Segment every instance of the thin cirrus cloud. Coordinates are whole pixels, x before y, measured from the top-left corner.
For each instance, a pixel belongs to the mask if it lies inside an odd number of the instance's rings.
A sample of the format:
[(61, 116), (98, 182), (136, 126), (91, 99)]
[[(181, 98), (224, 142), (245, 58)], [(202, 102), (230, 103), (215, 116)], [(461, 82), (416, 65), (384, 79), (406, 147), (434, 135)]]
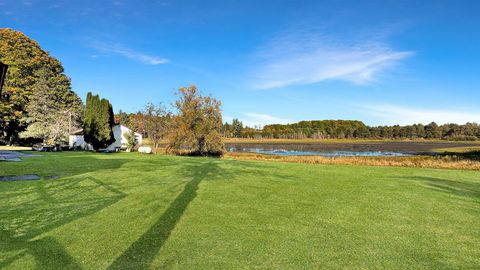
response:
[[(101, 43), (97, 42), (91, 44), (91, 47), (101, 53), (108, 54), (112, 54), (120, 56), (126, 58), (145, 64), (150, 65), (154, 65), (165, 64), (169, 62), (167, 59), (156, 56), (151, 55), (140, 52), (115, 43)], [(94, 55), (94, 59), (98, 57), (98, 55)]]
[(469, 122), (480, 122), (480, 111), (443, 110), (433, 109), (422, 109), (396, 105), (388, 104), (373, 104), (369, 105), (357, 105), (358, 108), (365, 113), (374, 117), (383, 124), (390, 124), (408, 125), (418, 123), (427, 124), (433, 121), (439, 124), (454, 123), (463, 124)]
[(275, 40), (265, 47), (256, 57), (261, 59), (254, 71), (253, 87), (260, 89), (268, 89), (285, 87), (293, 85), (303, 85), (316, 83), (328, 80), (342, 80), (361, 85), (376, 81), (383, 72), (399, 63), (400, 61), (413, 55), (412, 51), (397, 51), (393, 49), (384, 42), (374, 41), (376, 42), (364, 41), (348, 45), (331, 39), (310, 35), (306, 37), (299, 37), (294, 35)]

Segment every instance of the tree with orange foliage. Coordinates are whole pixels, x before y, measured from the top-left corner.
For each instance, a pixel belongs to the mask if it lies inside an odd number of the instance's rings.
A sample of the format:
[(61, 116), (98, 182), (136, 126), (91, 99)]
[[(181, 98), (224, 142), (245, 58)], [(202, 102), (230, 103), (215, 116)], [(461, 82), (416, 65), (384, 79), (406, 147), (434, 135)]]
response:
[(171, 114), (166, 111), (165, 107), (161, 104), (156, 105), (152, 103), (148, 103), (145, 107), (137, 121), (131, 121), (136, 124), (137, 128), (136, 130), (143, 130), (144, 132), (151, 141), (153, 145), (153, 151), (156, 152), (159, 147), (161, 142), (166, 136), (170, 126)]
[(224, 154), (225, 150), (221, 134), (222, 125), (221, 102), (209, 96), (202, 96), (195, 85), (180, 88), (178, 92), (179, 98), (175, 104), (177, 111), (177, 115), (173, 117), (172, 126), (169, 133), (168, 139), (167, 152), (182, 155), (213, 156), (220, 156)]

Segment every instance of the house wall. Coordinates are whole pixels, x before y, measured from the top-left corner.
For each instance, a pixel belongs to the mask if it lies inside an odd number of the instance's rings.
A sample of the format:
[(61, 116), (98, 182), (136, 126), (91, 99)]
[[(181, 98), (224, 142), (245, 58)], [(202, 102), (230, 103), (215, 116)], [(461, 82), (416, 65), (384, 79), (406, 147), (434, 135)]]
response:
[[(127, 140), (125, 136), (130, 130), (128, 127), (117, 125), (112, 128), (115, 140), (112, 144), (107, 147), (106, 150), (113, 151), (118, 148), (122, 149), (126, 149), (127, 145)], [(80, 146), (84, 149), (87, 145), (91, 151), (91, 146), (85, 143), (83, 135), (69, 135), (69, 144), (70, 148), (77, 147), (75, 146)], [(141, 134), (135, 133), (139, 145), (141, 145), (143, 139)]]
[(70, 135), (69, 138), (69, 146), (70, 148), (81, 147), (82, 149), (91, 150), (92, 150), (92, 147), (84, 141), (84, 136), (82, 135)]
[(121, 125), (117, 125), (112, 128), (115, 140), (115, 142), (114, 142), (106, 148), (106, 149), (110, 151), (114, 151), (117, 148), (121, 148), (119, 149), (126, 148), (126, 140), (123, 135), (123, 130)]

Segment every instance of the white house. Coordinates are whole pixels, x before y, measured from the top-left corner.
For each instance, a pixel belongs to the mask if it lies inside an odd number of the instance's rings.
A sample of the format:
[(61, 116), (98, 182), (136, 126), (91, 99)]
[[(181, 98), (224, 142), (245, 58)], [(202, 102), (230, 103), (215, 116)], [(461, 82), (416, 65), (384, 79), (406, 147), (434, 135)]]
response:
[[(113, 143), (103, 150), (112, 151), (123, 150), (127, 148), (127, 143), (126, 134), (132, 131), (130, 129), (122, 125), (115, 125), (113, 128), (113, 132), (115, 140)], [(79, 147), (83, 149), (89, 150), (93, 150), (92, 146), (84, 141), (83, 130), (77, 130), (79, 131), (72, 132), (69, 137), (69, 148), (75, 148)], [(135, 132), (134, 135), (137, 139), (138, 145), (142, 145), (142, 135)]]

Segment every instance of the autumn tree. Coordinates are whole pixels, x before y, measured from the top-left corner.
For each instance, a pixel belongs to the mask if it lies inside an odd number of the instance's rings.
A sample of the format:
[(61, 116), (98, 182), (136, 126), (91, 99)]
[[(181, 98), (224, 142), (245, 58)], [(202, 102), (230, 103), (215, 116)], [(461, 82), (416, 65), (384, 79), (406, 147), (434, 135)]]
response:
[(179, 98), (175, 104), (177, 112), (172, 122), (172, 127), (169, 133), (168, 140), (167, 151), (175, 154), (209, 156), (220, 156), (226, 151), (221, 137), (222, 123), (222, 117), (220, 108), (221, 102), (209, 96), (202, 96), (195, 85), (180, 88), (178, 92)]
[(134, 130), (139, 133), (142, 134), (143, 137), (147, 137), (146, 131), (145, 128), (145, 118), (144, 111), (138, 111), (140, 112), (130, 114), (128, 119), (129, 127), (128, 125), (129, 128)]
[(141, 113), (142, 117), (140, 119), (141, 125), (143, 128), (146, 135), (151, 141), (153, 145), (153, 151), (156, 152), (159, 147), (161, 142), (166, 136), (168, 132), (170, 125), (171, 119), (171, 115), (166, 111), (165, 107), (161, 104), (156, 105), (152, 103), (148, 103), (145, 107)]
[[(42, 95), (37, 91), (47, 91), (52, 96), (60, 98), (56, 100), (59, 105), (75, 109), (74, 114), (78, 112), (79, 105), (77, 106), (80, 99), (71, 90), (70, 80), (65, 74), (61, 63), (47, 52), (41, 49), (38, 43), (24, 35), (23, 33), (9, 29), (4, 28), (0, 30), (0, 61), (9, 66), (0, 102), (0, 139), (8, 143), (12, 143), (18, 138), (18, 134), (29, 126), (34, 125), (27, 131), (33, 131), (43, 124), (44, 119), (36, 117), (34, 113), (39, 111), (33, 108), (37, 105), (29, 102)], [(41, 138), (45, 138), (52, 137), (51, 132), (47, 131)], [(62, 108), (57, 108), (54, 112), (58, 112)], [(49, 123), (47, 126), (53, 127)]]
[(116, 124), (120, 124), (127, 127), (130, 127), (131, 123), (130, 122), (130, 115), (132, 115), (121, 110), (120, 109), (118, 113), (114, 115), (115, 122)]

